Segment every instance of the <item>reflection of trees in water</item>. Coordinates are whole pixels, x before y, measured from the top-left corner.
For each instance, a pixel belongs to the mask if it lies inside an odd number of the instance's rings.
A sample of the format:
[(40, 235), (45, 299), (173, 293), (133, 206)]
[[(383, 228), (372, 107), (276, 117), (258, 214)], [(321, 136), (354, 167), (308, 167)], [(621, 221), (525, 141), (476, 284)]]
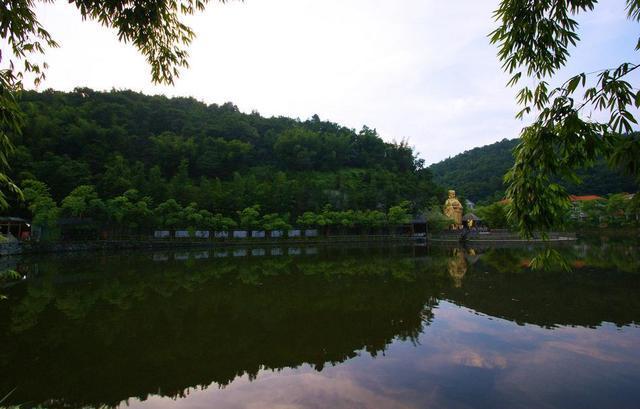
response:
[(421, 260), (403, 256), (374, 256), (366, 258), (337, 258), (234, 260), (211, 263), (166, 263), (157, 273), (158, 265), (144, 259), (99, 261), (93, 267), (86, 262), (70, 266), (66, 263), (39, 264), (44, 274), (24, 287), (16, 302), (2, 306), (2, 343), (8, 346), (0, 355), (2, 371), (16, 376), (0, 381), (1, 389), (20, 387), (11, 398), (17, 401), (47, 402), (47, 406), (115, 404), (129, 397), (145, 398), (151, 392), (175, 397), (188, 387), (211, 384), (226, 385), (238, 376), (246, 374), (253, 378), (261, 369), (278, 369), (308, 364), (318, 369), (353, 358), (361, 349), (373, 355), (383, 352), (393, 339), (415, 340), (432, 317), (431, 306), (436, 302), (434, 289), (439, 286), (437, 277), (418, 274)]
[[(640, 322), (640, 259), (637, 246), (633, 244), (616, 243), (618, 244), (588, 245), (579, 244), (554, 248), (573, 268), (568, 271), (561, 268), (539, 271), (528, 267), (530, 260), (542, 251), (539, 247), (490, 249), (481, 251), (481, 256), (474, 262), (470, 262), (469, 249), (463, 249), (468, 267), (460, 289), (455, 285), (444, 291), (444, 297), (456, 303), (486, 314), (507, 319), (522, 324), (533, 324), (549, 328), (562, 325), (597, 326), (607, 321), (619, 325), (627, 325)], [(460, 256), (450, 249), (446, 253), (454, 260), (459, 260)]]
[(531, 271), (526, 265), (538, 249), (530, 248), (477, 250), (448, 248), (419, 251), (362, 251), (324, 252), (312, 257), (274, 257), (201, 260), (192, 257), (183, 262), (159, 256), (167, 262), (153, 262), (150, 256), (86, 256), (75, 258), (48, 258), (30, 266), (33, 273), (28, 281), (11, 289), (11, 300), (0, 305), (0, 340), (5, 346), (0, 353), (0, 370), (15, 376), (0, 380), (0, 391), (19, 387), (12, 397), (16, 402), (47, 402), (47, 406), (114, 405), (129, 397), (144, 398), (152, 393), (176, 397), (191, 386), (226, 385), (245, 373), (253, 378), (261, 369), (278, 369), (308, 364), (317, 369), (347, 360), (363, 350), (373, 355), (383, 352), (394, 339), (415, 340), (433, 318), (432, 308), (440, 297), (477, 311), (517, 322), (543, 326), (572, 325), (596, 326), (606, 320), (623, 326), (640, 320), (640, 276), (637, 257), (621, 262), (616, 258), (632, 254), (633, 246), (594, 247), (586, 250), (578, 245), (560, 248), (567, 259), (585, 263), (571, 271)]

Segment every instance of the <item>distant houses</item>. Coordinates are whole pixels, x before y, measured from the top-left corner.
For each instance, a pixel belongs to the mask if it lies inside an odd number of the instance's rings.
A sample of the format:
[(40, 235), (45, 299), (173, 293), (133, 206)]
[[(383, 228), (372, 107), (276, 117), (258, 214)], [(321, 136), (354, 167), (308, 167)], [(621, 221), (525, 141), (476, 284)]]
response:
[(612, 195), (607, 198), (595, 195), (571, 195), (570, 198), (572, 204), (571, 213), (572, 220), (594, 225), (598, 225), (603, 227), (610, 226), (622, 226), (636, 224), (640, 221), (640, 214), (638, 205), (632, 202), (636, 194), (622, 193)]
[[(597, 195), (570, 195), (569, 198), (572, 204), (571, 213), (571, 219), (579, 221), (587, 221), (590, 217), (588, 210), (592, 209), (596, 210), (600, 210), (603, 212), (606, 206), (607, 199)], [(602, 222), (602, 217), (598, 216), (597, 222)], [(584, 203), (591, 204), (591, 206), (585, 206)]]
[(597, 195), (585, 195), (581, 196), (575, 195), (570, 195), (569, 197), (572, 203), (579, 202), (601, 201), (606, 201), (607, 199)]
[[(579, 222), (582, 224), (590, 224), (596, 226), (620, 226), (640, 223), (640, 213), (638, 204), (631, 203), (637, 194), (623, 193), (609, 195), (606, 197), (592, 194), (584, 195), (569, 195), (571, 206), (569, 214), (570, 219), (574, 222)], [(504, 206), (510, 204), (510, 199), (504, 198), (496, 203)]]

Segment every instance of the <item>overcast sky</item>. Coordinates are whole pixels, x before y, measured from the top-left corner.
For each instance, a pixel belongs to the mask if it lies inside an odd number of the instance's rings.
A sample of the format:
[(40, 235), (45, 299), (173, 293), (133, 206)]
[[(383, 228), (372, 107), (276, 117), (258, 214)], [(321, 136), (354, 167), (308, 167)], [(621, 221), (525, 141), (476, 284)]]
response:
[[(384, 0), (248, 0), (224, 5), (211, 2), (206, 12), (187, 20), (198, 36), (190, 48), (190, 68), (184, 71), (174, 87), (152, 85), (148, 66), (133, 47), (118, 42), (113, 32), (92, 22), (82, 22), (78, 11), (64, 1), (39, 6), (38, 14), (43, 24), (60, 44), (61, 48), (49, 51), (46, 59), (50, 66), (47, 80), (41, 88), (69, 90), (80, 85), (100, 90), (131, 89), (149, 94), (192, 96), (207, 103), (233, 102), (244, 112), (255, 110), (266, 116), (281, 115), (306, 119), (313, 115), (359, 130), (364, 124), (377, 129), (386, 140), (407, 138), (429, 164), (474, 147), (517, 136), (523, 123), (515, 119), (514, 90), (505, 88), (507, 77), (501, 72), (494, 46), (489, 45), (487, 35), (495, 26), (491, 16), (498, 0)], [(633, 60), (637, 25), (625, 19), (624, 0), (604, 0), (593, 13), (580, 16), (582, 44), (574, 51), (567, 73), (595, 70), (612, 66), (624, 60)]]

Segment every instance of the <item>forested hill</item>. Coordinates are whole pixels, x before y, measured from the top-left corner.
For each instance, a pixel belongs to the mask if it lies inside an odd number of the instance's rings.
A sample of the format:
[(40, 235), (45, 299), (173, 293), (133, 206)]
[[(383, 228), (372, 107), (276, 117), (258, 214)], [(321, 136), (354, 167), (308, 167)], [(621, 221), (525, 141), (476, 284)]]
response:
[(151, 197), (155, 205), (172, 198), (184, 205), (196, 202), (200, 208), (231, 214), (240, 209), (258, 204), (264, 212), (297, 213), (317, 210), (330, 203), (335, 209), (386, 209), (404, 200), (412, 201), (419, 207), (442, 200), (443, 190), (433, 183), (430, 173), (406, 143), (386, 143), (374, 130), (367, 128), (357, 131), (315, 117), (305, 121), (282, 117), (265, 118), (257, 113), (245, 114), (231, 103), (207, 105), (194, 99), (144, 95), (130, 91), (99, 92), (88, 89), (78, 89), (69, 93), (53, 91), (22, 93), (20, 102), (27, 118), (23, 134), (14, 138), (17, 149), (11, 159), (13, 176), (19, 184), (26, 179), (36, 179), (48, 185), (55, 200), (59, 201), (79, 185), (94, 185), (100, 197), (113, 198), (133, 188), (141, 195)]
[[(445, 187), (454, 188), (467, 198), (476, 202), (487, 202), (499, 200), (504, 196), (503, 176), (513, 164), (512, 150), (518, 144), (518, 139), (508, 140), (504, 139), (499, 142), (470, 150), (430, 166), (435, 181)], [(634, 180), (609, 169), (605, 162), (600, 162), (590, 169), (579, 173), (583, 179), (583, 183), (578, 185), (564, 183), (571, 194), (591, 194), (604, 195), (609, 193), (630, 192), (638, 191), (638, 187)]]

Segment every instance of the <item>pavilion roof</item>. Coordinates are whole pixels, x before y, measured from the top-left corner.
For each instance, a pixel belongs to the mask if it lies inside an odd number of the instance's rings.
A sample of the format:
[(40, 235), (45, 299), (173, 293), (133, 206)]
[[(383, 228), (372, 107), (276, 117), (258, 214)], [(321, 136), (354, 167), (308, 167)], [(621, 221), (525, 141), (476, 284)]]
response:
[(24, 219), (19, 217), (1, 216), (0, 218), (0, 222), (6, 222), (25, 223), (29, 223), (29, 220)]

